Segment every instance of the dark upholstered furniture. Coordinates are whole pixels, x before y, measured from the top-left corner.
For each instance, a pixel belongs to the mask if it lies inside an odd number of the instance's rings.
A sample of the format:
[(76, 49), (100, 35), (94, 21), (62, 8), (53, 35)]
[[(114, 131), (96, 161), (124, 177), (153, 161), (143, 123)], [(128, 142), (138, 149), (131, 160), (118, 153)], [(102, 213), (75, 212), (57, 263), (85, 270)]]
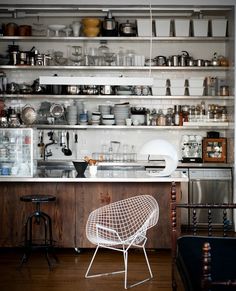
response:
[[(201, 291), (199, 290), (212, 291), (236, 290), (236, 237), (234, 231), (229, 229), (227, 216), (228, 212), (236, 208), (236, 204), (176, 204), (176, 198), (175, 185), (173, 182), (171, 193), (171, 212), (172, 234), (172, 289), (177, 290), (179, 279), (181, 279), (181, 286), (187, 291)], [(193, 210), (192, 227), (191, 227), (193, 234), (182, 234), (178, 223), (180, 216), (179, 209), (184, 208)], [(211, 213), (213, 208), (222, 209), (222, 231), (213, 227), (211, 217)], [(207, 231), (198, 228), (197, 217), (197, 209), (204, 209), (208, 212)], [(231, 236), (227, 236), (229, 232)]]

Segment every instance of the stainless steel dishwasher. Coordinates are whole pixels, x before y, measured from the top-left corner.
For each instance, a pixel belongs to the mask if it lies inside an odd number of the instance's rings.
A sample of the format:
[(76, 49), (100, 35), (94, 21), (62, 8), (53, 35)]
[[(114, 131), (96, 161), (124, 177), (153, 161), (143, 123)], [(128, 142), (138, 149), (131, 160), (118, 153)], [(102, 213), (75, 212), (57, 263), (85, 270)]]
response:
[[(228, 168), (204, 168), (202, 169), (189, 169), (189, 203), (202, 203), (204, 204), (209, 203), (233, 203), (233, 191), (232, 174), (232, 170)], [(222, 214), (221, 210), (214, 209), (212, 212), (212, 224), (216, 226), (222, 223)], [(202, 210), (198, 210), (198, 219), (199, 224), (203, 225), (207, 223), (207, 211)], [(228, 210), (228, 224), (231, 225), (233, 224), (233, 212)], [(190, 217), (191, 219), (191, 212)]]

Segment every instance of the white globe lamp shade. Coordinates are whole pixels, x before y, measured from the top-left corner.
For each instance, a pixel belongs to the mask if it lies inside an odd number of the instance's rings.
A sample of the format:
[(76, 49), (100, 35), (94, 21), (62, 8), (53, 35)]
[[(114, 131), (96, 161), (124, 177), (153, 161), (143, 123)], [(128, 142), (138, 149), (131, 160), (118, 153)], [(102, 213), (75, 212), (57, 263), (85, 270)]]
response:
[(169, 176), (176, 170), (178, 163), (178, 157), (177, 152), (175, 148), (172, 144), (165, 140), (161, 139), (157, 139), (149, 141), (142, 146), (140, 150), (140, 154), (145, 155), (154, 155), (159, 159), (165, 160), (165, 167), (164, 169), (160, 171), (155, 173), (155, 176)]

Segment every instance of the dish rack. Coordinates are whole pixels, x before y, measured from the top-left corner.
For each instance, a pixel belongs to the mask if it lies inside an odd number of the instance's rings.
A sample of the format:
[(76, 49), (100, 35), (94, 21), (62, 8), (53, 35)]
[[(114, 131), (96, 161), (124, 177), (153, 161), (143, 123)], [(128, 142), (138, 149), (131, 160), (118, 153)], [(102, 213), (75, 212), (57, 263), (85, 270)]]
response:
[(106, 152), (95, 152), (93, 153), (92, 154), (92, 158), (95, 159), (101, 159), (102, 161), (111, 162), (135, 162), (137, 159), (137, 153), (133, 152), (122, 153)]

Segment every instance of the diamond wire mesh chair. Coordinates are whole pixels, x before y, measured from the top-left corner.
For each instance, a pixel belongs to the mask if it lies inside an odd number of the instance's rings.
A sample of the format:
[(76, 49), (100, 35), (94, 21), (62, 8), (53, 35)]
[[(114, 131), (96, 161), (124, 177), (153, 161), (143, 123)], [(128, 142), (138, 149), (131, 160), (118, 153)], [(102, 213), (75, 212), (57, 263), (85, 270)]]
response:
[[(153, 277), (151, 269), (145, 249), (145, 245), (147, 240), (146, 234), (147, 230), (157, 224), (159, 217), (159, 207), (157, 202), (151, 195), (140, 195), (115, 202), (99, 208), (90, 213), (86, 226), (86, 235), (89, 241), (97, 246), (91, 261), (86, 272), (85, 277), (88, 278), (111, 274), (125, 273), (124, 288), (127, 289), (128, 250), (129, 250), (131, 246), (142, 248), (143, 250), (150, 276), (148, 278), (129, 286), (132, 287), (147, 281)], [(99, 247), (106, 248), (123, 252), (124, 264), (124, 270), (107, 273), (103, 273), (92, 275), (88, 275), (91, 268)]]

